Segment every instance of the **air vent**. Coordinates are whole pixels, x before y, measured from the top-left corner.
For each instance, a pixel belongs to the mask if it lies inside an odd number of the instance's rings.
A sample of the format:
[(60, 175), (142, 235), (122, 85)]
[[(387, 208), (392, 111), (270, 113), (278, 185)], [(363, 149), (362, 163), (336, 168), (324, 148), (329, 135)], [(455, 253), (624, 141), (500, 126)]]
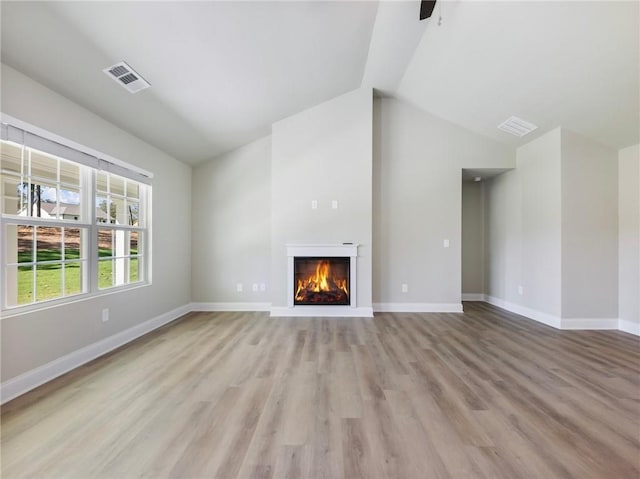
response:
[(499, 129), (506, 132), (518, 137), (522, 137), (535, 130), (537, 126), (522, 119), (512, 116), (506, 120), (498, 126)]
[(123, 61), (103, 70), (104, 73), (115, 81), (132, 94), (152, 86), (145, 80), (127, 64)]

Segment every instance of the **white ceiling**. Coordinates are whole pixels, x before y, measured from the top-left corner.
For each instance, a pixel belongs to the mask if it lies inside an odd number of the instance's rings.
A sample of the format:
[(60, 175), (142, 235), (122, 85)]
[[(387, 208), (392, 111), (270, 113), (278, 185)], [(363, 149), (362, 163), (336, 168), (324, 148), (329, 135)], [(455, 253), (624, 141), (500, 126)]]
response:
[[(350, 1), (158, 2), (2, 2), (2, 61), (186, 163), (195, 164), (269, 134), (271, 123), (363, 85), (407, 101), (427, 111), (479, 133), (516, 146), (558, 126), (569, 128), (617, 149), (640, 142), (640, 94), (639, 3), (602, 1), (510, 2), (440, 1), (431, 20), (418, 22), (419, 0), (400, 2)], [(102, 73), (102, 69), (123, 59), (151, 83), (153, 87), (132, 96)], [(496, 129), (497, 125), (512, 114), (539, 125), (539, 130), (520, 140)]]
[[(269, 134), (272, 123), (360, 86), (377, 8), (377, 2), (179, 2), (2, 2), (2, 61), (179, 159), (194, 164)], [(153, 86), (133, 96), (121, 88), (101, 70), (123, 59)]]
[[(519, 145), (557, 126), (563, 126), (615, 148), (639, 143), (640, 78), (639, 2), (592, 1), (516, 2), (449, 1), (441, 5), (443, 20), (441, 28), (432, 23), (425, 32), (397, 92), (402, 97), (440, 117), (495, 139)], [(536, 132), (520, 139), (497, 129), (497, 125), (514, 114), (540, 127)]]

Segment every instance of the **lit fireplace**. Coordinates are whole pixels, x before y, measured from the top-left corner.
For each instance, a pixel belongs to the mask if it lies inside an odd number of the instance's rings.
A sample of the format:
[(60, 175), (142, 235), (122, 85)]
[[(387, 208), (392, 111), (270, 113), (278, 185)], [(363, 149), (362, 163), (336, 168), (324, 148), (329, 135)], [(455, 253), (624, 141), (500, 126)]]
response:
[(350, 305), (349, 289), (350, 285), (350, 257), (294, 257), (294, 305)]

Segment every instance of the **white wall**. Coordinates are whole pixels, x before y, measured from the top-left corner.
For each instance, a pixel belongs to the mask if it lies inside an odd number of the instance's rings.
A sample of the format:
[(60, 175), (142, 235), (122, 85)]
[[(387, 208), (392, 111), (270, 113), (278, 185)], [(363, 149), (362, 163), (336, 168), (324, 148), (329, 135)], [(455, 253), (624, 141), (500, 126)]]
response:
[(562, 318), (610, 319), (616, 322), (618, 315), (618, 151), (606, 147), (573, 132), (563, 129), (562, 134), (562, 285)]
[(484, 268), (485, 248), (484, 242), (485, 238), (484, 228), (485, 222), (484, 214), (485, 210), (484, 203), (484, 182), (463, 181), (462, 186), (462, 227), (461, 231), (462, 257), (462, 294), (484, 295), (485, 288), (484, 284), (485, 276)]
[(619, 311), (620, 329), (640, 335), (640, 144), (619, 151), (619, 292)]
[[(459, 307), (461, 298), (461, 219), (462, 201), (461, 168), (512, 168), (515, 164), (514, 152), (510, 148), (429, 114), (399, 100), (383, 98), (374, 101), (374, 302), (383, 304), (414, 303), (416, 309), (428, 309), (432, 307)], [(401, 283), (408, 283), (408, 293), (401, 293)], [(450, 239), (449, 249), (443, 247), (443, 239)]]
[[(191, 169), (187, 166), (10, 68), (2, 64), (1, 109), (4, 113), (154, 173), (152, 206), (153, 212), (152, 239), (153, 285), (123, 292), (107, 294), (98, 297), (15, 316), (3, 316), (1, 323), (1, 377), (3, 382), (84, 347), (190, 303), (191, 261), (190, 249), (191, 239)], [(110, 321), (101, 322), (101, 309), (110, 308)]]
[[(274, 307), (286, 307), (287, 263), (285, 244), (322, 244), (350, 242), (359, 243), (357, 307), (371, 307), (372, 191), (372, 90), (360, 89), (343, 95), (274, 124), (272, 129), (271, 196), (271, 299)], [(339, 209), (331, 209), (331, 200), (338, 200)], [(318, 209), (311, 210), (311, 200), (318, 200)]]
[[(267, 137), (256, 141), (236, 150), (216, 158), (193, 169), (192, 214), (193, 233), (192, 240), (192, 300), (198, 302), (216, 303), (225, 302), (269, 302), (271, 221), (271, 138)], [(252, 292), (252, 284), (265, 284), (267, 291)], [(243, 283), (243, 292), (237, 292), (236, 284)]]

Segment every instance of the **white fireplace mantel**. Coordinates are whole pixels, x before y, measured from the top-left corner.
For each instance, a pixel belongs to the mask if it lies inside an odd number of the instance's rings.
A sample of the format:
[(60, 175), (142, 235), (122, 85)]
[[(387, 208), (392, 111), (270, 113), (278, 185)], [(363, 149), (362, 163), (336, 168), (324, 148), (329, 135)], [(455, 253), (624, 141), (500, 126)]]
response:
[[(271, 316), (310, 316), (341, 317), (370, 316), (370, 314), (357, 308), (357, 268), (358, 244), (286, 244), (286, 251), (288, 264), (287, 275), (287, 308), (272, 308)], [(322, 306), (310, 305), (294, 305), (294, 257), (350, 257), (350, 306), (340, 306), (326, 305)]]

